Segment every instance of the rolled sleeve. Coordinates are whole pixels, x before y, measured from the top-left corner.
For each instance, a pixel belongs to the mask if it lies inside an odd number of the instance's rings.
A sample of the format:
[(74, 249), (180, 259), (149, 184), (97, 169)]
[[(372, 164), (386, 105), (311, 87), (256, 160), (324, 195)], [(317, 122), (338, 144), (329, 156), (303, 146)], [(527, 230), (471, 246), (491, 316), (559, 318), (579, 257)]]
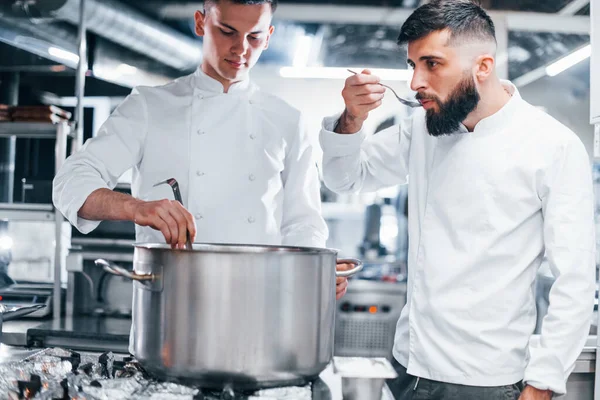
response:
[[(68, 179), (55, 181), (54, 196), (54, 203), (62, 205), (59, 209), (68, 221), (83, 234), (87, 234), (97, 228), (101, 221), (94, 221), (85, 219), (78, 216), (78, 212), (81, 208), (91, 193), (100, 188), (109, 187), (100, 182), (94, 182), (94, 179), (86, 182), (80, 181), (80, 177), (75, 178), (80, 184), (71, 181), (74, 177)], [(64, 195), (63, 190), (75, 185), (78, 187), (77, 191)]]
[(324, 152), (327, 153), (328, 157), (341, 157), (354, 155), (359, 152), (362, 144), (366, 138), (364, 131), (362, 130), (354, 134), (339, 134), (334, 132), (335, 125), (340, 115), (333, 116), (324, 118), (320, 138), (320, 143)]
[(328, 188), (335, 192), (340, 193), (374, 192), (380, 189), (406, 183), (408, 178), (408, 163), (411, 138), (411, 119), (407, 118), (400, 126), (396, 125), (368, 137), (363, 130), (353, 134), (339, 134), (332, 131), (339, 116), (333, 116), (324, 119), (320, 135), (320, 141), (323, 151), (323, 177)]
[(135, 165), (141, 160), (147, 127), (147, 106), (144, 98), (138, 89), (133, 89), (132, 93), (119, 105), (103, 125), (95, 138), (89, 139), (79, 151), (68, 158), (53, 180), (53, 202), (56, 208), (82, 233), (89, 233), (99, 225), (101, 221), (91, 221), (79, 217), (78, 213), (90, 194), (100, 188), (114, 189), (121, 175)]

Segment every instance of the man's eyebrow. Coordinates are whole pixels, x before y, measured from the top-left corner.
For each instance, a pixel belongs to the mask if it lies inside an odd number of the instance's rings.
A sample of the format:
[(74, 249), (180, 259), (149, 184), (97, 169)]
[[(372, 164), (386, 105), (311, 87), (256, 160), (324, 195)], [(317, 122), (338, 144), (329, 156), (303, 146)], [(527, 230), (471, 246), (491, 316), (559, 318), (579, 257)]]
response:
[(421, 61), (437, 60), (441, 60), (444, 58), (442, 57), (431, 55), (425, 55), (427, 56), (422, 56), (418, 59)]
[[(444, 57), (432, 55), (424, 55), (426, 56), (421, 56), (419, 59), (419, 61), (441, 60), (444, 60)], [(415, 64), (415, 63), (412, 59), (408, 58), (407, 61), (408, 64), (414, 66)]]
[(233, 31), (238, 32), (235, 28), (225, 23), (221, 22), (218, 22), (221, 23), (219, 24)]
[[(238, 30), (231, 26), (225, 23), (221, 22), (219, 22), (220, 24), (221, 25), (235, 32), (238, 32)], [(255, 31), (249, 33), (256, 35), (254, 34), (259, 34), (264, 32), (261, 30), (257, 31)]]

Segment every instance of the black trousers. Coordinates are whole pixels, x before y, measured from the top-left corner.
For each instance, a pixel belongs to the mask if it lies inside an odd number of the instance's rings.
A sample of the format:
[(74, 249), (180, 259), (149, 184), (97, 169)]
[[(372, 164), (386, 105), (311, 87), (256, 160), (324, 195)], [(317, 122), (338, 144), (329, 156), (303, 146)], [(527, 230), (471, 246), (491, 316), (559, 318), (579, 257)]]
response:
[(469, 386), (440, 382), (412, 376), (408, 374), (406, 369), (393, 358), (392, 364), (399, 376), (395, 379), (386, 381), (388, 386), (394, 396), (395, 400), (518, 400), (523, 387), (521, 382), (510, 385), (494, 387), (485, 387)]

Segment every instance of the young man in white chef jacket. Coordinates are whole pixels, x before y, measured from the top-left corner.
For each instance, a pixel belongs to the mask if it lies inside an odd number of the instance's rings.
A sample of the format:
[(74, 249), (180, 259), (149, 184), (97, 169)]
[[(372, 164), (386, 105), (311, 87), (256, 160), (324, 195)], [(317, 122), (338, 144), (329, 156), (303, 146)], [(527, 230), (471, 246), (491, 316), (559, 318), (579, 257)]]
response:
[[(369, 71), (348, 78), (342, 93), (346, 107), (344, 113), (324, 120), (320, 139), (324, 152), (324, 175), (326, 186), (337, 192), (364, 192), (404, 183), (409, 183), (409, 255), (408, 300), (398, 321), (393, 353), (399, 378), (389, 383), (396, 399), (490, 400), (499, 399), (542, 400), (566, 392), (566, 381), (588, 337), (596, 287), (593, 194), (589, 157), (581, 141), (572, 131), (521, 98), (516, 86), (496, 76), (496, 43), (493, 22), (482, 8), (466, 0), (435, 0), (417, 9), (403, 24), (398, 43), (408, 45), (408, 64), (415, 70), (410, 84), (422, 105), (404, 123), (367, 138), (361, 127), (369, 112), (379, 106), (385, 90)], [(532, 337), (537, 318), (533, 286), (544, 253), (556, 280), (550, 291), (550, 305), (539, 337)]]
[[(126, 220), (136, 222), (136, 240), (142, 242), (166, 242), (183, 249), (188, 231), (194, 241), (324, 247), (329, 232), (320, 212), (320, 184), (312, 145), (305, 132), (300, 112), (280, 99), (261, 91), (247, 76), (268, 44), (274, 28), (270, 23), (278, 0), (206, 0), (203, 12), (195, 12), (196, 33), (203, 38), (203, 62), (196, 72), (159, 87), (137, 87), (117, 108), (101, 128), (98, 136), (86, 142), (81, 151), (69, 157), (54, 179), (53, 203), (79, 231), (89, 233), (103, 220)], [(119, 176), (133, 168), (132, 196), (113, 191)], [(174, 177), (179, 183), (185, 208), (174, 200), (171, 190), (167, 185), (153, 187), (156, 183)], [(337, 278), (337, 298), (345, 292), (347, 279)]]

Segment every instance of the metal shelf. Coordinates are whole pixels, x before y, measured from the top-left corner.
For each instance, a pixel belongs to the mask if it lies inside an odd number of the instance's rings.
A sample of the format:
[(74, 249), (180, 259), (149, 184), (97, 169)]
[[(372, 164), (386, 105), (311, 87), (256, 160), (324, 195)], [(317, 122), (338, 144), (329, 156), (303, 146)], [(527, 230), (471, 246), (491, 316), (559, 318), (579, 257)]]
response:
[(54, 207), (50, 204), (35, 204), (13, 203), (0, 203), (0, 220), (19, 221), (55, 221), (55, 214)]
[(64, 122), (56, 124), (43, 122), (0, 122), (0, 137), (34, 138), (38, 139), (55, 138), (57, 137), (57, 131), (61, 125), (67, 129), (67, 136), (72, 136), (73, 130), (71, 124), (67, 122)]
[[(57, 321), (61, 319), (62, 304), (61, 275), (65, 265), (65, 261), (62, 255), (63, 242), (62, 227), (65, 218), (60, 212), (56, 212), (51, 204), (0, 203), (0, 220), (41, 221), (53, 221), (55, 226), (54, 259), (53, 311), (53, 318)], [(73, 123), (65, 121), (54, 124), (49, 122), (0, 122), (0, 137), (9, 138), (14, 142), (18, 138), (56, 139), (55, 146), (55, 171), (59, 171), (67, 157), (67, 137), (74, 137), (75, 132)]]

